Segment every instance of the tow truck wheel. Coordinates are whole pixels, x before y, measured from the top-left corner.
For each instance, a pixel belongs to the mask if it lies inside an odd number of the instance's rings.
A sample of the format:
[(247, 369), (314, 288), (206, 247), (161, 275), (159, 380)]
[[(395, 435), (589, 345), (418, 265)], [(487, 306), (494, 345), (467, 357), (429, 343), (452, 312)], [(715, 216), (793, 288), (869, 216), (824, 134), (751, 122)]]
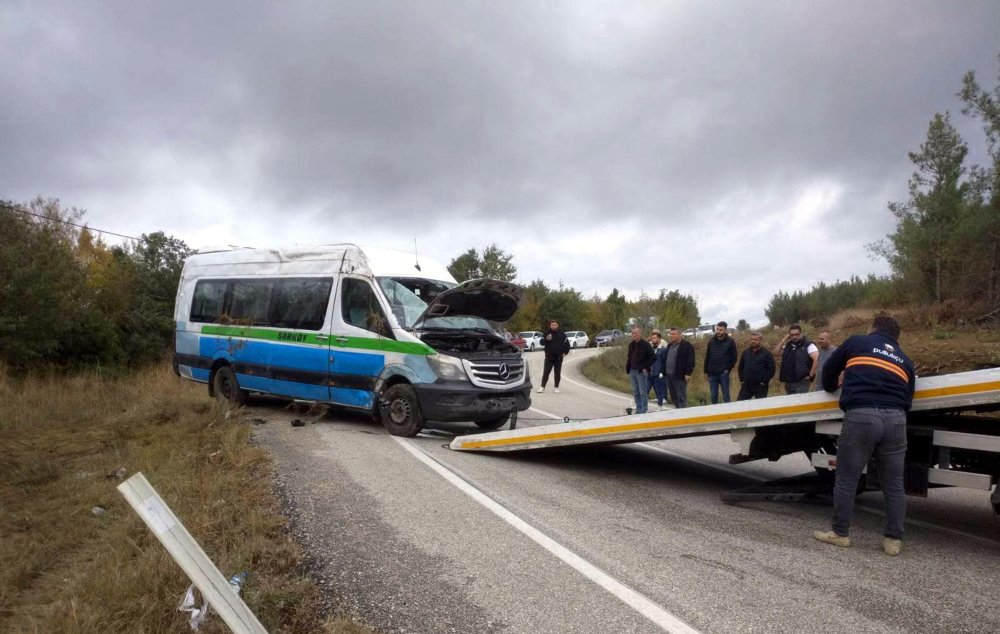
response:
[(416, 394), (412, 387), (407, 384), (400, 383), (389, 388), (382, 397), (381, 418), (384, 426), (390, 434), (398, 436), (409, 437), (415, 436), (423, 429), (424, 421)]
[(475, 424), (482, 429), (491, 430), (496, 430), (508, 423), (510, 417), (509, 413), (505, 415), (481, 421), (475, 421)]
[(221, 404), (231, 407), (239, 407), (245, 404), (248, 395), (247, 391), (240, 388), (237, 378), (231, 367), (227, 365), (219, 368), (215, 373), (213, 380), (213, 386), (215, 395)]

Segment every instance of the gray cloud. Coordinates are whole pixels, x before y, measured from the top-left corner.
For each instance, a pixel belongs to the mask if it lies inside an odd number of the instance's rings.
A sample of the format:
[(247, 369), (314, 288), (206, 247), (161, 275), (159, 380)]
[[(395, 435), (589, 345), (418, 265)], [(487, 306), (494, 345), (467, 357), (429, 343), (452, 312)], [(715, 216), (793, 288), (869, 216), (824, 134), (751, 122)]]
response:
[[(41, 193), (87, 209), (92, 224), (130, 233), (164, 229), (194, 242), (258, 244), (384, 239), (406, 248), (416, 236), (440, 260), (496, 240), (515, 254), (525, 279), (541, 277), (605, 295), (613, 285), (634, 293), (676, 287), (699, 295), (707, 318), (760, 318), (772, 292), (886, 268), (866, 258), (863, 246), (893, 227), (884, 203), (906, 196), (907, 151), (917, 146), (934, 111), (961, 109), (954, 96), (967, 69), (988, 81), (995, 76), (1000, 7), (997, 3), (690, 3), (687, 7), (654, 3), (439, 3), (378, 2), (336, 3), (8, 3), (0, 6), (0, 137), (0, 196), (22, 200)], [(977, 124), (955, 117), (970, 143), (982, 140)]]

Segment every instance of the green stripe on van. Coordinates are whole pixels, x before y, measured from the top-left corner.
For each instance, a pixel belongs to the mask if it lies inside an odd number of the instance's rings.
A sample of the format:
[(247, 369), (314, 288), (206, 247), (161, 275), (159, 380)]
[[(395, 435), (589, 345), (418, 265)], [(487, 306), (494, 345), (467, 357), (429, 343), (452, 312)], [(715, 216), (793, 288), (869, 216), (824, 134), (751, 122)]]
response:
[(436, 352), (424, 343), (398, 341), (386, 338), (347, 337), (334, 335), (320, 340), (319, 335), (295, 331), (234, 326), (202, 325), (201, 334), (273, 341), (325, 347), (331, 344), (336, 348), (348, 348), (408, 354), (430, 355)]

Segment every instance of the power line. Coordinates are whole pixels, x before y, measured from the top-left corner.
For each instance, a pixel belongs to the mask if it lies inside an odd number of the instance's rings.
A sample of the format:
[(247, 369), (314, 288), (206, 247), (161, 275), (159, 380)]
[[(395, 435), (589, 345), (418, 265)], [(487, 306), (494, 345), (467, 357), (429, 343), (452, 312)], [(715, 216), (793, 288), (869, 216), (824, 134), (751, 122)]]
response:
[(53, 218), (0, 202), (0, 208), (39, 218), (47, 221), (60, 223), (85, 230), (132, 240), (140, 242), (146, 242), (146, 239), (127, 235), (82, 225), (58, 218)]

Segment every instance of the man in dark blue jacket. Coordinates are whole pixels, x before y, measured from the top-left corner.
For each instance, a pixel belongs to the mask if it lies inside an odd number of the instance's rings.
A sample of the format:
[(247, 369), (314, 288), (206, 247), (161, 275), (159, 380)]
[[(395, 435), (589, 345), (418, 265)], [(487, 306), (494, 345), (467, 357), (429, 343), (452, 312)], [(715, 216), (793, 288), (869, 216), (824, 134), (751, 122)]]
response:
[(815, 531), (816, 540), (843, 547), (850, 546), (849, 531), (858, 481), (873, 452), (877, 455), (879, 483), (885, 497), (886, 509), (882, 546), (887, 555), (899, 555), (905, 515), (904, 468), (907, 444), (906, 417), (912, 403), (915, 383), (914, 366), (898, 345), (899, 324), (888, 314), (877, 314), (869, 334), (852, 336), (833, 353), (823, 368), (822, 383), (826, 392), (836, 392), (843, 373), (840, 407), (845, 413), (841, 432), (838, 442), (832, 531)]
[(735, 341), (728, 333), (728, 326), (725, 321), (721, 321), (716, 325), (715, 334), (708, 342), (704, 365), (704, 370), (709, 386), (712, 405), (718, 403), (719, 399), (718, 393), (721, 387), (723, 401), (727, 403), (731, 401), (729, 375), (737, 360), (737, 351)]

